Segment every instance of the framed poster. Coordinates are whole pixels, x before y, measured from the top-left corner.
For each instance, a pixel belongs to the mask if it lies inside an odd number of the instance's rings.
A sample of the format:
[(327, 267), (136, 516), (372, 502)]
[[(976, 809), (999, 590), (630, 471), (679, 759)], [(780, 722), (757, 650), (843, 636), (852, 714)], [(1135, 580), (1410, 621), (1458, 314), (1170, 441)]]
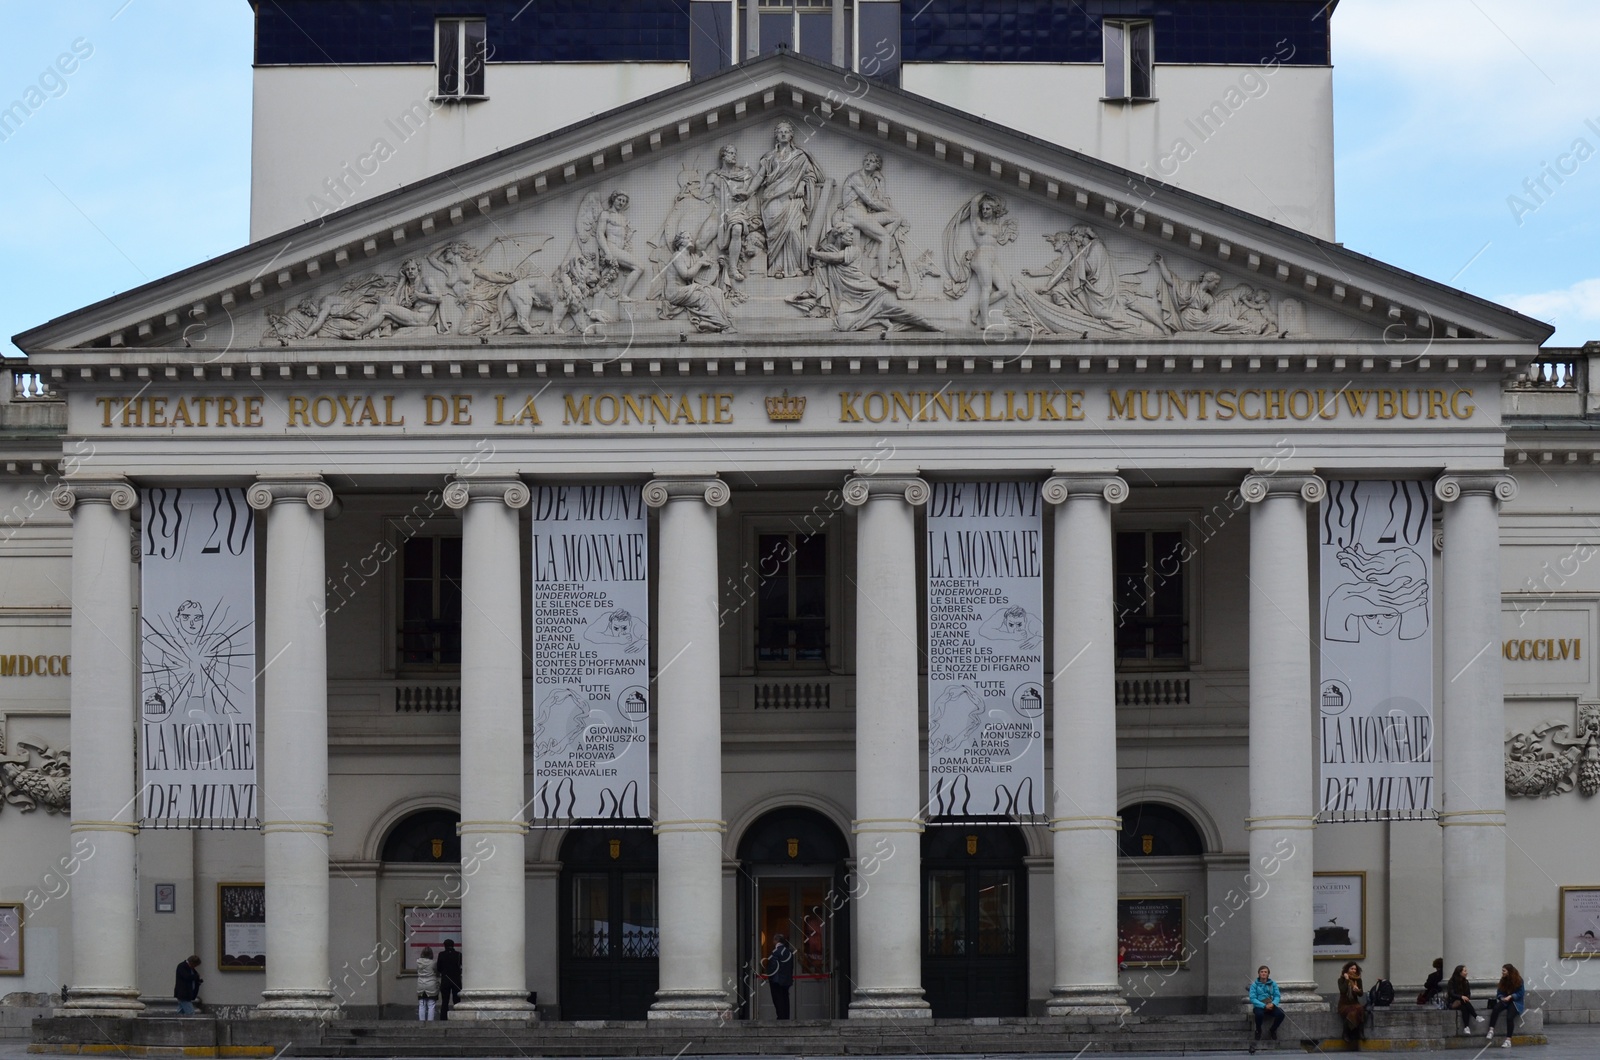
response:
[(1366, 872), (1321, 872), (1313, 874), (1313, 959), (1365, 960), (1366, 903), (1365, 898)]
[(459, 952), (462, 944), (461, 910), (459, 906), (417, 905), (401, 905), (400, 910), (404, 933), (402, 974), (415, 973), (417, 958), (425, 947), (431, 947), (436, 958), (442, 950), (445, 939), (453, 940)]
[(154, 910), (158, 913), (174, 913), (176, 908), (176, 885), (171, 883), (156, 883), (154, 887)]
[(1177, 967), (1187, 962), (1185, 940), (1185, 897), (1181, 895), (1150, 895), (1118, 898), (1117, 919), (1119, 952), (1124, 967)]
[(1560, 925), (1561, 957), (1566, 958), (1589, 958), (1600, 954), (1600, 886), (1561, 886), (1560, 891)]
[(22, 975), (24, 971), (23, 926), (23, 903), (0, 903), (0, 975)]
[(218, 883), (218, 970), (223, 971), (264, 971), (266, 964), (265, 917), (265, 885), (260, 883)]

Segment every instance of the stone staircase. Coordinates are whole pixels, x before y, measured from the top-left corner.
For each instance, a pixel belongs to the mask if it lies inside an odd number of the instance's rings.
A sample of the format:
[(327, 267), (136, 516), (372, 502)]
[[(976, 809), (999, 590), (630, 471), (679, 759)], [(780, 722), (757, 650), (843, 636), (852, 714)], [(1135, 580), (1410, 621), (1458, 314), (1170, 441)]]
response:
[[(1245, 1051), (1254, 1028), (1246, 1014), (1227, 1015), (1057, 1019), (1036, 1018), (912, 1021), (845, 1020), (715, 1024), (698, 1022), (584, 1021), (505, 1025), (458, 1022), (339, 1020), (322, 1024), (268, 1019), (149, 1018), (126, 1020), (55, 1018), (35, 1022), (33, 1053), (101, 1052), (113, 1044), (126, 1055), (208, 1057), (501, 1057), (525, 1055), (553, 1057), (721, 1055), (774, 1056), (1053, 1054), (1146, 1054), (1187, 1055)], [(1369, 1048), (1384, 1050), (1482, 1048), (1483, 1036), (1462, 1037), (1455, 1014), (1412, 1007), (1377, 1011), (1368, 1039)], [(1291, 1014), (1277, 1040), (1258, 1043), (1261, 1054), (1341, 1049), (1338, 1020), (1331, 1012)], [(1532, 1012), (1529, 1027), (1518, 1026), (1517, 1045), (1543, 1044), (1542, 1021)]]

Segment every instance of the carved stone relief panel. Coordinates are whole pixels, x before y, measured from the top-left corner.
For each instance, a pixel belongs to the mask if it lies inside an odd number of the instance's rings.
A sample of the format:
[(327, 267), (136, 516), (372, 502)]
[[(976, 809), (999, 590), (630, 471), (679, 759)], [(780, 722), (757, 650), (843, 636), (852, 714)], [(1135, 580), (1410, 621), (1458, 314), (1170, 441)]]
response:
[(5, 714), (0, 714), (0, 811), (6, 804), (17, 806), (23, 812), (30, 812), (42, 806), (49, 813), (70, 813), (71, 775), (69, 750), (53, 750), (48, 744), (25, 737), (10, 738)]
[(1382, 330), (1372, 323), (1303, 304), (1236, 266), (1192, 260), (1151, 239), (1025, 195), (988, 188), (967, 174), (829, 128), (800, 132), (794, 122), (782, 119), (739, 127), (707, 159), (705, 146), (669, 152), (597, 186), (548, 193), (507, 213), (464, 223), (414, 252), (289, 297), (259, 313), (262, 344), (404, 341), (408, 344), (532, 337), (614, 342), (636, 336), (735, 333), (805, 335), (808, 341), (860, 333), (942, 332), (964, 337), (1149, 338), (1377, 338)]

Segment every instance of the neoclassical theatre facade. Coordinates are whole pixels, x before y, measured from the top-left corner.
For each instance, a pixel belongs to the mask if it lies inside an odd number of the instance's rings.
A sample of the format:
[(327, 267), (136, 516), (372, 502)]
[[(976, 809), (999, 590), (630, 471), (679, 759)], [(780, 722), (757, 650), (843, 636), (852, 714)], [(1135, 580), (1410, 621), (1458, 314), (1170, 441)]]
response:
[(1539, 989), (1571, 1000), (1600, 988), (1582, 950), (1597, 760), (1592, 456), (1572, 367), (1552, 371), (1545, 324), (1176, 188), (1132, 196), (1127, 172), (886, 87), (849, 99), (823, 67), (781, 55), (696, 82), (338, 212), (26, 332), (29, 384), (7, 407), (3, 600), (0, 901), (16, 983), (72, 1013), (126, 1013), (167, 1003), (174, 962), (199, 953), (208, 1003), (305, 1018), (408, 1009), (419, 947), (454, 938), (465, 954), (465, 992), (451, 1019), (773, 1018), (761, 962), (780, 932), (798, 949), (797, 1014), (810, 1019), (1230, 1010), (1262, 962), (1296, 1003), (1321, 1004), (1347, 956), (1402, 984), (1418, 983), (1438, 954), (1485, 977), (1511, 959)]

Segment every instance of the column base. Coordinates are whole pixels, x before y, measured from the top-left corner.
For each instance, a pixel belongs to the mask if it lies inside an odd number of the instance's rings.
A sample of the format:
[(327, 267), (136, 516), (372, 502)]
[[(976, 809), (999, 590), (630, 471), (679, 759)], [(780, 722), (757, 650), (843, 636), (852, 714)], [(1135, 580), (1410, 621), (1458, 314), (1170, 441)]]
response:
[(648, 1010), (647, 1019), (651, 1021), (665, 1020), (684, 1021), (726, 1021), (732, 1018), (732, 1009), (727, 993), (717, 990), (657, 990), (655, 1001)]
[(1128, 1016), (1132, 1011), (1115, 984), (1052, 988), (1052, 995), (1046, 1006), (1046, 1015), (1052, 1017), (1079, 1016)]
[(342, 1007), (335, 1001), (332, 990), (278, 989), (262, 991), (263, 1000), (250, 1014), (255, 1018), (322, 1020), (340, 1018)]
[(850, 1019), (931, 1019), (931, 1008), (924, 998), (922, 988), (890, 988), (856, 989), (847, 1012)]
[(458, 1002), (450, 1006), (449, 1019), (467, 1021), (492, 1021), (533, 1023), (538, 1021), (537, 1009), (528, 1002), (526, 993), (511, 991), (477, 990), (467, 990), (460, 993)]
[(135, 1016), (143, 1012), (146, 1008), (139, 1000), (139, 990), (132, 988), (97, 987), (75, 986), (71, 988), (69, 999), (54, 1011), (55, 1016), (68, 1017), (92, 1015)]
[(1323, 1012), (1330, 1011), (1331, 1005), (1318, 990), (1314, 982), (1280, 982), (1281, 1007), (1287, 1012), (1309, 1012), (1314, 1011)]

